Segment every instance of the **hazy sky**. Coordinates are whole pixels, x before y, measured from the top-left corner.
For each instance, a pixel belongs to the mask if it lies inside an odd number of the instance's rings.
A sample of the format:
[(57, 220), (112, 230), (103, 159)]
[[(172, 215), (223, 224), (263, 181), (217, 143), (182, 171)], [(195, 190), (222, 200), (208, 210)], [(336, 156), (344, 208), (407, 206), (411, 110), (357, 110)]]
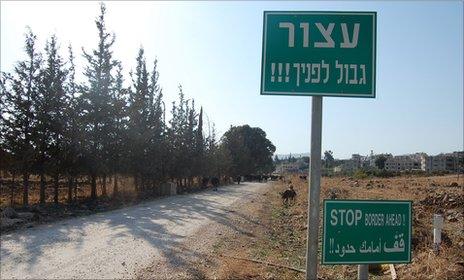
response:
[[(292, 153), (308, 152), (310, 144), (310, 97), (278, 96), (260, 96), (260, 78), (263, 10), (336, 11), (377, 11), (377, 72), (376, 99), (325, 97), (323, 104), (323, 150), (331, 149), (338, 158), (347, 158), (353, 153), (368, 154), (371, 149), (376, 153), (387, 152), (401, 154), (421, 151), (432, 154), (463, 149), (463, 5), (461, 1), (361, 2), (223, 2), (124, 2), (107, 2), (107, 28), (116, 33), (115, 56), (122, 61), (127, 81), (129, 69), (134, 68), (138, 48), (143, 44), (150, 67), (155, 57), (159, 60), (160, 79), (167, 105), (177, 98), (177, 86), (181, 83), (188, 98), (194, 98), (197, 105), (202, 105), (208, 116), (215, 123), (220, 136), (232, 125), (248, 124), (261, 127), (276, 146), (278, 153)], [(51, 34), (57, 34), (64, 55), (68, 44), (72, 43), (80, 70), (84, 64), (81, 47), (89, 50), (97, 45), (97, 35), (94, 20), (99, 12), (99, 2), (9, 2), (1, 1), (1, 71), (11, 71), (15, 62), (23, 58), (23, 42), (27, 24), (38, 35), (41, 47)]]

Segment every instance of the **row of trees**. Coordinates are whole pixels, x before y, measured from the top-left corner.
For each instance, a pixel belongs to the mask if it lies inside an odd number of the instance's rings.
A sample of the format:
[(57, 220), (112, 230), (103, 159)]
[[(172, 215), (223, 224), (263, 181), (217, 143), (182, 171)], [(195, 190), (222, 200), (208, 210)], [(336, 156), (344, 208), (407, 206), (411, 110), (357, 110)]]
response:
[(84, 176), (89, 178), (92, 199), (97, 198), (97, 178), (103, 181), (102, 194), (107, 195), (106, 182), (108, 177), (114, 176), (114, 193), (118, 194), (118, 175), (133, 176), (136, 189), (141, 192), (155, 188), (161, 183), (170, 180), (175, 181), (180, 186), (192, 185), (195, 177), (230, 176), (272, 171), (272, 158), (275, 148), (261, 129), (246, 126), (232, 127), (218, 142), (213, 125), (208, 124), (208, 135), (204, 135), (203, 109), (197, 110), (193, 99), (186, 99), (181, 85), (179, 88), (179, 100), (172, 103), (170, 120), (166, 120), (166, 112), (156, 59), (152, 68), (148, 68), (143, 47), (138, 52), (135, 71), (129, 73), (131, 85), (126, 87), (121, 62), (113, 56), (114, 34), (109, 33), (105, 25), (105, 7), (102, 3), (100, 14), (95, 21), (98, 33), (98, 43), (96, 48), (90, 51), (82, 50), (86, 63), (83, 73), (85, 82), (76, 82), (76, 68), (72, 46), (67, 47), (69, 55), (65, 58), (60, 55), (57, 37), (53, 36), (46, 41), (44, 55), (37, 49), (37, 39), (30, 29), (26, 34), (25, 45), (26, 59), (17, 63), (11, 73), (2, 73), (0, 83), (1, 136), (0, 140), (1, 164), (0, 168), (22, 176), (23, 194), (23, 204), (28, 205), (28, 193), (31, 175), (38, 175), (40, 179), (40, 203), (45, 203), (47, 179), (52, 178), (54, 189), (54, 201), (58, 204), (58, 190), (61, 179), (66, 178), (68, 189), (68, 201), (72, 202), (77, 178)]

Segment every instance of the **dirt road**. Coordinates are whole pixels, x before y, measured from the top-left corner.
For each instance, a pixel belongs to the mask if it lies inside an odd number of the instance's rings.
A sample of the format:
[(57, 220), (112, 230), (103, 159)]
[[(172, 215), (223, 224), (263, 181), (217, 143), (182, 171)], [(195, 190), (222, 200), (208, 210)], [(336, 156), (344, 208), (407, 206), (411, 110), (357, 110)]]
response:
[(53, 278), (77, 278), (84, 279), (135, 278), (138, 272), (158, 260), (171, 266), (183, 260), (176, 255), (183, 252), (185, 240), (208, 229), (209, 224), (228, 224), (229, 207), (251, 200), (267, 188), (270, 184), (254, 183), (246, 183), (219, 188), (218, 192), (208, 191), (191, 195), (179, 195), (141, 204), (136, 206), (79, 218), (71, 219), (52, 224), (35, 227), (1, 236), (1, 279), (22, 278), (46, 279)]

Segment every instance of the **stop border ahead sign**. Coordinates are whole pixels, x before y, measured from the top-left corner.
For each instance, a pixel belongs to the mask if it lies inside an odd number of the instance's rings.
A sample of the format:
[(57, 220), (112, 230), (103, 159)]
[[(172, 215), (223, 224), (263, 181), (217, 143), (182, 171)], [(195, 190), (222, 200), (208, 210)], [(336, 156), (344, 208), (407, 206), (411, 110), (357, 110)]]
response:
[(265, 11), (263, 19), (263, 32), (261, 82), (261, 95), (327, 96), (375, 98), (376, 50), (376, 12), (281, 11)]
[(322, 260), (322, 264), (352, 264), (375, 263), (411, 263), (412, 209), (412, 201), (378, 200), (324, 200), (323, 221)]

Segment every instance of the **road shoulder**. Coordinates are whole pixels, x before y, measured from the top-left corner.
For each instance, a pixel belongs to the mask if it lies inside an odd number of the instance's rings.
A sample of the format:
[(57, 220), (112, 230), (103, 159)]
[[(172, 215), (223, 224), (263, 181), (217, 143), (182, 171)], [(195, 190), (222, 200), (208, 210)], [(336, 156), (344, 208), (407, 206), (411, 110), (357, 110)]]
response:
[[(222, 222), (213, 221), (203, 226), (192, 235), (186, 238), (175, 250), (169, 252), (161, 259), (154, 259), (150, 265), (136, 273), (137, 279), (222, 279), (230, 274), (228, 270), (227, 261), (230, 250), (237, 251), (234, 255), (239, 256), (243, 250), (245, 246), (242, 242), (234, 242), (244, 238), (251, 240), (255, 239), (257, 231), (266, 230), (261, 221), (257, 217), (261, 217), (267, 200), (266, 197), (270, 190), (274, 188), (274, 182), (269, 182), (270, 186), (262, 189), (229, 206), (224, 208), (225, 216)], [(259, 275), (263, 271), (259, 271), (253, 275)], [(236, 244), (239, 248), (235, 248)]]

